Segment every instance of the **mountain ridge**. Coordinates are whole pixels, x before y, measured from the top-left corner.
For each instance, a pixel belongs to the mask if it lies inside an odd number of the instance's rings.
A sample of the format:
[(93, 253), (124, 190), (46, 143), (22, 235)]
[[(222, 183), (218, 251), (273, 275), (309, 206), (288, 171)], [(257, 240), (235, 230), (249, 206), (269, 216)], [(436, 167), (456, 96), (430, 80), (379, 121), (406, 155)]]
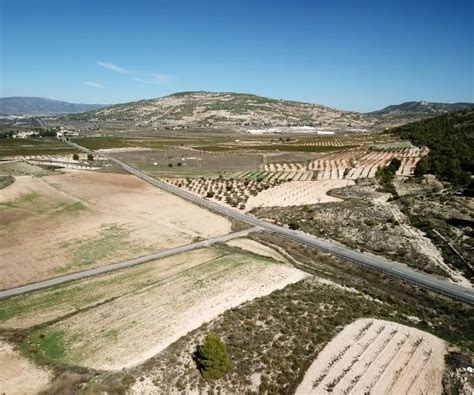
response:
[[(343, 130), (361, 130), (394, 126), (450, 112), (474, 108), (474, 103), (439, 103), (424, 101), (412, 101), (391, 105), (379, 110), (364, 113), (339, 109), (324, 105), (283, 99), (275, 99), (247, 93), (196, 91), (183, 91), (160, 97), (110, 105), (71, 103), (43, 98), (20, 97), (0, 98), (0, 114), (22, 114), (19, 110), (14, 111), (13, 105), (5, 109), (4, 102), (18, 102), (22, 108), (28, 107), (30, 115), (62, 115), (72, 120), (117, 121), (129, 121), (142, 126), (181, 128), (192, 127), (231, 127), (241, 129), (250, 127), (257, 128), (300, 126), (308, 126)], [(38, 107), (34, 108), (35, 101), (39, 103)]]
[(35, 97), (12, 96), (8, 97), (0, 97), (0, 114), (5, 115), (60, 115), (70, 113), (75, 113), (89, 111), (106, 106), (102, 104), (94, 104), (74, 103), (41, 97)]
[(253, 127), (291, 126), (307, 125), (318, 127), (363, 127), (371, 125), (373, 120), (366, 120), (362, 114), (356, 112), (341, 110), (322, 105), (279, 99), (274, 99), (247, 93), (193, 91), (191, 92), (179, 92), (163, 97), (113, 105), (86, 113), (69, 116), (74, 119), (93, 119), (97, 121), (122, 120), (137, 122), (143, 125), (148, 125), (170, 127), (184, 127), (188, 126), (207, 127), (223, 127), (233, 126), (238, 128)]
[(388, 106), (382, 109), (366, 113), (369, 115), (388, 116), (407, 114), (416, 114), (439, 115), (450, 112), (466, 110), (474, 108), (474, 103), (461, 102), (451, 103), (445, 103), (422, 101), (408, 101), (402, 103)]

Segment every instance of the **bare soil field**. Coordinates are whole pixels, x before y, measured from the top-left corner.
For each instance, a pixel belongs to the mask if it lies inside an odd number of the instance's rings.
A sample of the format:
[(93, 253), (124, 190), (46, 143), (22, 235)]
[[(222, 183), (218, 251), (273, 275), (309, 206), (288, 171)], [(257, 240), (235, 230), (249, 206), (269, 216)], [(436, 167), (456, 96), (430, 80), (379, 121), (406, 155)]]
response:
[(369, 319), (360, 319), (345, 327), (320, 353), (308, 370), (295, 394), (359, 394), (363, 393), (386, 394), (406, 394), (410, 393), (441, 394), (443, 389), (442, 384), (446, 347), (442, 340), (426, 332), (388, 321)]
[(246, 206), (246, 210), (250, 210), (257, 207), (265, 207), (278, 206), (283, 207), (341, 201), (340, 199), (327, 194), (331, 189), (346, 187), (355, 183), (350, 180), (327, 180), (323, 181), (295, 181), (287, 182), (273, 188), (265, 190), (248, 200)]
[(195, 237), (210, 237), (228, 233), (231, 229), (231, 223), (226, 219), (151, 186), (135, 177), (128, 175), (87, 172), (71, 172), (66, 174), (40, 177), (24, 176), (16, 177), (15, 183), (0, 191), (0, 267), (1, 271), (0, 288), (7, 288), (58, 275), (133, 257), (191, 242)]
[(0, 175), (9, 175), (14, 176), (29, 175), (39, 177), (47, 175), (51, 175), (55, 173), (54, 172), (32, 165), (26, 162), (20, 161), (16, 161), (13, 160), (9, 161), (4, 161), (0, 162)]
[[(226, 248), (208, 248), (157, 261), (149, 265), (147, 275), (141, 273), (139, 284), (133, 277), (134, 270), (123, 281), (130, 281), (134, 284), (123, 285), (129, 291), (105, 303), (99, 303), (32, 333), (28, 343), (47, 355), (49, 349), (46, 345), (52, 342), (62, 351), (53, 356), (64, 362), (100, 369), (117, 370), (144, 362), (190, 331), (213, 319), (226, 310), (305, 278), (306, 274), (293, 267), (262, 256)], [(31, 315), (34, 308), (15, 323), (21, 325), (21, 320), (36, 319)], [(12, 319), (4, 323), (10, 327), (16, 320)], [(116, 292), (112, 284), (111, 295)], [(61, 301), (67, 304), (71, 301)]]
[(38, 393), (49, 383), (51, 377), (49, 372), (36, 366), (27, 359), (19, 355), (10, 344), (0, 340), (0, 393), (7, 395), (26, 395)]
[(171, 175), (176, 177), (183, 176), (213, 175), (216, 176), (221, 172), (227, 172), (249, 170), (257, 170), (262, 162), (263, 155), (259, 154), (235, 153), (230, 154), (226, 153), (211, 153), (195, 150), (189, 147), (172, 147), (168, 149), (163, 148), (159, 150), (123, 151), (113, 153), (113, 156), (150, 173), (154, 175)]

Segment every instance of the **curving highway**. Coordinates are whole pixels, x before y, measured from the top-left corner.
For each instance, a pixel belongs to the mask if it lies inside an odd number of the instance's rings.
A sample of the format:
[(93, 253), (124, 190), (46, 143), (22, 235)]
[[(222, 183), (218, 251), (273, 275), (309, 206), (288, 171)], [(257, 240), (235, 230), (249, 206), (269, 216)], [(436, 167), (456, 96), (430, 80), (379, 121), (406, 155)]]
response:
[[(438, 279), (432, 276), (415, 271), (395, 262), (373, 255), (356, 251), (299, 231), (290, 230), (267, 222), (250, 215), (214, 202), (158, 180), (139, 170), (107, 154), (101, 153), (99, 154), (121, 167), (128, 172), (161, 189), (204, 207), (244, 222), (259, 228), (332, 254), (341, 258), (346, 259), (368, 268), (377, 270), (384, 273), (401, 279), (424, 288), (470, 304), (474, 304), (474, 291), (446, 281)], [(77, 144), (67, 141), (67, 143), (84, 152), (91, 152), (90, 150)]]

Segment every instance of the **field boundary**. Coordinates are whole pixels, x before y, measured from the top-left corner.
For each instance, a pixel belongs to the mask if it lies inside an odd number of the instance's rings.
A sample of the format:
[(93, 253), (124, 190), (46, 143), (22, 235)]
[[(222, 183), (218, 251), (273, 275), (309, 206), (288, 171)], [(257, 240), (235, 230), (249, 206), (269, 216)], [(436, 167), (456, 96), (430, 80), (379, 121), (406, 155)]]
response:
[(256, 227), (211, 238), (205, 240), (187, 244), (169, 249), (162, 250), (158, 252), (135, 258), (110, 264), (103, 266), (41, 281), (34, 283), (0, 291), (0, 299), (11, 297), (46, 288), (70, 282), (75, 281), (121, 269), (130, 267), (178, 254), (210, 246), (216, 243), (223, 242), (236, 238), (242, 237), (259, 230), (259, 228)]

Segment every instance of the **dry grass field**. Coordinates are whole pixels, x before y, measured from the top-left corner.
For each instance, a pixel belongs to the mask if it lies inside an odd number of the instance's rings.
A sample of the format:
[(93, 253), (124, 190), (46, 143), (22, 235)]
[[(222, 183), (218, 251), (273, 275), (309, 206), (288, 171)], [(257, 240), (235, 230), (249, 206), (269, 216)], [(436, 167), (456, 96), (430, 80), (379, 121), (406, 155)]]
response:
[(289, 265), (277, 261), (263, 253), (256, 254), (244, 251), (253, 248), (265, 251), (265, 247), (244, 239), (238, 247), (217, 247), (198, 250), (178, 255), (124, 270), (6, 300), (0, 302), (0, 319), (2, 329), (25, 329), (38, 326), (28, 337), (25, 346), (29, 352), (67, 363), (102, 369), (114, 370), (139, 364), (150, 358), (190, 331), (213, 319), (226, 310), (305, 278), (306, 274)]
[(300, 395), (307, 394), (365, 394), (369, 393), (380, 394), (441, 394), (446, 348), (442, 340), (432, 335), (417, 329), (382, 320), (360, 319), (344, 328), (320, 353), (308, 370), (296, 393)]
[(7, 288), (70, 272), (101, 265), (188, 243), (197, 237), (209, 237), (229, 233), (232, 224), (226, 219), (151, 186), (130, 175), (96, 173), (90, 172), (70, 172), (62, 175), (46, 175), (42, 177), (18, 176), (13, 184), (0, 191), (0, 267), (1, 271), (0, 288)]

